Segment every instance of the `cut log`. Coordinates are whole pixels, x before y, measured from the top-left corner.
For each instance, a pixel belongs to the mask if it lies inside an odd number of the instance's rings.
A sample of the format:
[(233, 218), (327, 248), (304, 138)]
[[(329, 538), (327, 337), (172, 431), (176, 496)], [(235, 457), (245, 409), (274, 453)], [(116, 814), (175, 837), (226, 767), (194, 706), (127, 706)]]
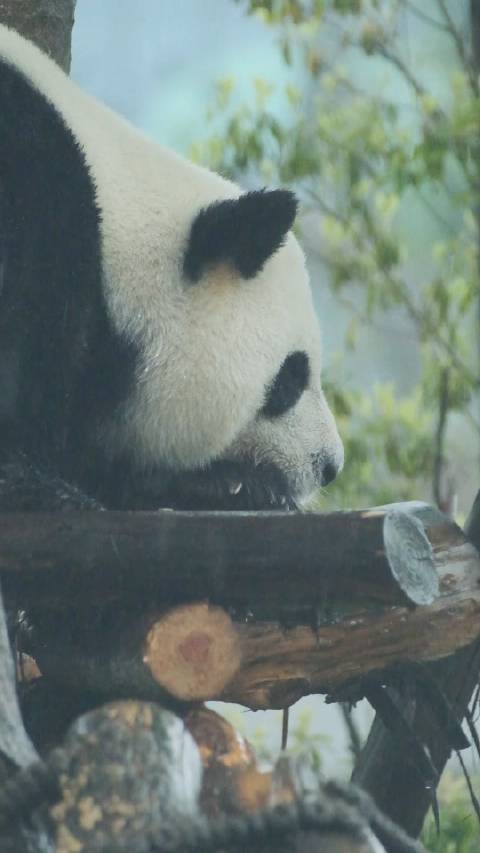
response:
[(207, 699), (213, 695), (218, 695), (231, 680), (239, 667), (241, 658), (239, 644), (233, 623), (224, 610), (204, 604), (195, 604), (177, 608), (169, 612), (161, 619), (155, 621), (148, 631), (145, 642), (143, 660), (156, 682), (177, 698), (183, 700)]
[[(383, 607), (371, 598), (344, 600), (344, 581), (340, 581), (337, 601), (331, 571), (325, 572), (332, 589), (325, 600), (320, 566), (316, 580), (307, 564), (299, 562), (295, 580), (302, 600), (309, 577), (311, 581), (310, 607), (294, 610), (297, 622), (289, 627), (274, 620), (231, 618), (210, 605), (191, 603), (169, 613), (135, 601), (131, 586), (115, 585), (126, 601), (120, 607), (113, 603), (107, 608), (69, 610), (65, 598), (63, 611), (38, 608), (31, 615), (36, 619), (32, 650), (43, 673), (77, 690), (79, 684), (102, 699), (126, 696), (165, 701), (167, 693), (180, 700), (219, 699), (238, 702), (255, 709), (287, 707), (307, 693), (335, 693), (347, 684), (405, 661), (432, 661), (449, 654), (476, 639), (480, 629), (480, 560), (476, 550), (465, 538), (460, 529), (440, 513), (422, 505), (412, 505), (414, 525), (425, 533), (433, 556), (427, 560), (427, 575), (432, 558), (440, 595), (428, 605), (414, 607), (404, 600)], [(389, 513), (384, 510), (359, 515), (356, 526), (371, 525), (371, 518), (385, 520)], [(272, 577), (274, 568), (258, 562), (265, 571), (263, 579)], [(341, 543), (337, 543), (337, 568), (341, 573)], [(44, 580), (51, 572), (38, 570), (35, 577)], [(312, 628), (312, 605), (316, 606), (317, 624)], [(9, 574), (9, 578), (23, 578), (23, 569)], [(287, 604), (295, 603), (293, 586)], [(89, 578), (103, 577), (103, 568)], [(252, 596), (258, 589), (251, 577)], [(365, 550), (360, 562), (368, 560)], [(95, 521), (96, 515), (84, 514)], [(358, 595), (361, 584), (354, 587)], [(177, 583), (175, 571), (172, 582)]]
[(164, 611), (152, 611), (138, 615), (116, 610), (103, 616), (98, 627), (93, 625), (87, 614), (57, 614), (53, 621), (47, 618), (32, 634), (32, 650), (42, 673), (74, 691), (81, 685), (82, 692), (96, 695), (99, 701), (111, 698), (130, 697), (157, 700), (169, 706), (169, 697), (182, 702), (202, 701), (220, 695), (236, 673), (241, 661), (241, 650), (236, 626), (224, 610), (204, 603), (195, 603)]
[[(431, 603), (438, 594), (438, 579), (423, 513), (427, 511), (422, 504), (398, 505), (378, 509), (327, 514), (273, 513), (177, 512), (165, 510), (154, 513), (89, 512), (62, 514), (13, 513), (0, 515), (0, 571), (9, 596), (17, 595), (23, 606), (50, 604), (62, 608), (69, 599), (90, 606), (93, 601), (137, 600), (176, 603), (198, 599), (247, 610), (255, 605), (255, 615), (276, 616), (281, 609), (370, 601), (390, 605)], [(441, 535), (444, 547), (456, 547), (457, 527), (447, 522)]]

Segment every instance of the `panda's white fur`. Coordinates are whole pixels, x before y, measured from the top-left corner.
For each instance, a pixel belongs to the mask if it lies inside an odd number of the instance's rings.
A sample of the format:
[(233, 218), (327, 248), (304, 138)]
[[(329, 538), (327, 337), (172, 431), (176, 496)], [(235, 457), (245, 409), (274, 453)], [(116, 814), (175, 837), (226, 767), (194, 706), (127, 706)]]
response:
[[(311, 459), (320, 454), (338, 469), (342, 464), (342, 445), (321, 387), (321, 344), (303, 254), (292, 232), (254, 278), (244, 279), (227, 261), (208, 268), (194, 286), (185, 279), (183, 263), (192, 221), (200, 209), (220, 200), (238, 198), (239, 187), (146, 138), (119, 116), (86, 94), (33, 45), (5, 27), (0, 27), (0, 57), (21, 72), (58, 112), (80, 146), (95, 185), (100, 216), (103, 274), (108, 310), (117, 331), (141, 343), (141, 352), (133, 391), (122, 406), (122, 413), (103, 420), (99, 439), (111, 455), (132, 448), (139, 468), (161, 464), (173, 470), (195, 469), (218, 458), (274, 464), (287, 476), (290, 487), (298, 495), (305, 495), (320, 483)], [(258, 417), (266, 391), (287, 355), (296, 351), (306, 351), (310, 364), (310, 384), (294, 407), (277, 419)]]

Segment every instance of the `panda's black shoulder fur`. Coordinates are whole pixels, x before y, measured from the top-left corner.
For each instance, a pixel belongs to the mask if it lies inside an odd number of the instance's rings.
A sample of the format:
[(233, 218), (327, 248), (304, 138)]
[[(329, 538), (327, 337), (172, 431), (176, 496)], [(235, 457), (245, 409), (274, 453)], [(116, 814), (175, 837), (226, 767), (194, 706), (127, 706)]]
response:
[(111, 411), (128, 393), (133, 378), (136, 356), (135, 347), (112, 328), (102, 292), (101, 243), (95, 189), (79, 145), (53, 106), (29, 83), (18, 69), (0, 59), (0, 464), (9, 466), (24, 453), (32, 465), (47, 465), (60, 475), (80, 482), (92, 477), (90, 449), (85, 438), (103, 411)]
[[(150, 509), (166, 506), (181, 509), (249, 509), (284, 508), (289, 503), (287, 479), (272, 465), (211, 459), (209, 464), (194, 471), (171, 471), (161, 459), (146, 461), (132, 439), (122, 438), (116, 446), (112, 422), (125, 415), (144, 365), (145, 341), (128, 337), (121, 323), (113, 324), (106, 301), (102, 231), (111, 212), (99, 209), (94, 180), (89, 168), (95, 136), (91, 137), (88, 163), (72, 126), (34, 83), (36, 62), (33, 54), (24, 61), (34, 69), (31, 81), (14, 62), (0, 57), (0, 510), (68, 510), (77, 508)], [(236, 199), (224, 199), (192, 212), (194, 216), (184, 254), (184, 272), (193, 284), (209, 266), (226, 261), (244, 278), (253, 278), (284, 241), (296, 213), (296, 198), (285, 190), (248, 193)], [(7, 40), (7, 56), (23, 51), (22, 43)], [(58, 104), (70, 93), (56, 77), (52, 89), (60, 82)], [(57, 69), (41, 65), (39, 77), (58, 74)], [(79, 117), (79, 121), (95, 121), (95, 111)], [(116, 124), (112, 129), (112, 145), (115, 141)], [(115, 275), (108, 286), (116, 287)]]
[[(90, 438), (96, 422), (127, 398), (134, 382), (138, 354), (135, 345), (117, 332), (110, 321), (102, 288), (102, 254), (100, 216), (94, 185), (81, 148), (58, 112), (18, 69), (0, 60), (0, 511), (42, 509), (57, 511), (76, 509), (115, 508), (153, 509), (163, 506), (194, 509), (223, 507), (229, 509), (276, 505), (278, 472), (249, 472), (227, 463), (214, 463), (200, 471), (174, 475), (159, 468), (139, 474), (126, 454), (109, 461)], [(222, 228), (222, 217), (230, 211), (228, 205), (200, 215), (200, 232), (204, 225)], [(200, 265), (213, 259), (203, 241), (193, 244), (192, 264)], [(233, 220), (227, 215), (225, 229), (231, 236), (232, 252), (235, 232)], [(276, 224), (274, 242), (283, 240), (284, 226)], [(241, 479), (243, 484), (241, 495), (231, 490), (231, 483)], [(247, 200), (246, 206), (253, 209), (256, 200)], [(264, 214), (271, 205), (265, 197)]]

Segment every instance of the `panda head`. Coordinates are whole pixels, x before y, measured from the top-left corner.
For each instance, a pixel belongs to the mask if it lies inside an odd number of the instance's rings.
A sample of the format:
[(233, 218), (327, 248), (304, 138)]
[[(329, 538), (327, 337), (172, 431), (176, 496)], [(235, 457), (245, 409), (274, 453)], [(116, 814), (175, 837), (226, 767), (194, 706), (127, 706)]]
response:
[[(171, 476), (174, 506), (176, 491), (200, 488), (202, 496), (198, 503), (187, 497), (175, 505), (256, 508), (293, 505), (333, 479), (343, 464), (343, 447), (321, 386), (321, 354), (320, 337), (302, 251), (290, 230), (296, 214), (296, 198), (286, 190), (252, 192), (233, 198), (222, 198), (199, 208), (184, 224), (183, 238), (177, 243), (178, 257), (171, 274), (174, 280), (168, 298), (163, 297), (163, 327), (153, 334), (144, 355), (126, 420), (142, 466), (155, 466), (160, 458)], [(232, 498), (227, 502), (205, 496), (214, 481)]]
[[(27, 286), (4, 288), (1, 297), (14, 307), (3, 316), (17, 319), (19, 336), (8, 330), (7, 343), (15, 339), (10, 363), (16, 364), (25, 349), (26, 370), (19, 393), (13, 394), (8, 415), (19, 427), (32, 422), (31, 444), (36, 452), (38, 413), (41, 409), (59, 473), (103, 499), (107, 506), (259, 509), (295, 503), (332, 478), (342, 465), (343, 448), (322, 391), (320, 337), (302, 252), (291, 231), (297, 204), (289, 191), (242, 193), (237, 186), (144, 137), (126, 122), (82, 91), (36, 48), (8, 29), (0, 26), (0, 116), (6, 116), (0, 136), (1, 176), (10, 195), (29, 212), (16, 212), (16, 225), (27, 241), (33, 230), (37, 255), (31, 274), (33, 293), (43, 297), (33, 301)], [(31, 251), (20, 267), (32, 266)], [(29, 370), (35, 368), (34, 395)]]

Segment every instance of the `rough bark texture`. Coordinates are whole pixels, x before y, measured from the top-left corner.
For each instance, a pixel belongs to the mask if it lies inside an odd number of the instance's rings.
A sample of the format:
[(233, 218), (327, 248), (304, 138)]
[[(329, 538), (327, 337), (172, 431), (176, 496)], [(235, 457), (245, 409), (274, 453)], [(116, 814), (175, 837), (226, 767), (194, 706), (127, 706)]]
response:
[(432, 518), (428, 505), (412, 503), (367, 510), (321, 514), (189, 512), (124, 513), (118, 512), (53, 514), (41, 513), (0, 514), (0, 568), (8, 594), (17, 593), (23, 607), (46, 605), (63, 607), (69, 599), (90, 605), (92, 601), (113, 602), (132, 597), (173, 603), (207, 598), (215, 603), (255, 610), (255, 615), (277, 615), (280, 609), (347, 604), (349, 609), (357, 603), (369, 601), (391, 605), (432, 603), (438, 595), (439, 583), (428, 534), (430, 527), (456, 562), (463, 546), (460, 530), (442, 514)]
[[(352, 779), (371, 794), (379, 807), (410, 834), (415, 837), (420, 833), (425, 817), (432, 802), (432, 791), (427, 789), (415, 766), (377, 716), (373, 724), (366, 744), (354, 771)], [(469, 704), (480, 677), (480, 643), (478, 640), (448, 659), (431, 665), (430, 671), (446, 697), (458, 719), (462, 720), (467, 713)], [(414, 730), (423, 744), (427, 747), (439, 778), (451, 753), (451, 746), (435, 725), (431, 715), (423, 704), (411, 707), (411, 722)], [(479, 492), (466, 527), (466, 532), (476, 546), (480, 548), (480, 496)], [(447, 622), (445, 631), (450, 630)], [(479, 619), (472, 614), (472, 619)]]
[(0, 0), (0, 23), (7, 25), (36, 44), (62, 67), (68, 73), (70, 68), (71, 58), (71, 35), (74, 19), (76, 0)]
[[(110, 514), (84, 514), (79, 533), (75, 519), (46, 518), (41, 535), (37, 519), (13, 518), (14, 536), (5, 523), (5, 536), (0, 537), (0, 565), (15, 569), (3, 578), (31, 588), (19, 604), (26, 608), (36, 594), (37, 608), (32, 610), (32, 651), (44, 674), (74, 689), (77, 684), (103, 698), (125, 696), (164, 701), (167, 693), (178, 699), (220, 699), (239, 702), (253, 708), (285, 708), (307, 693), (334, 693), (347, 684), (405, 661), (431, 661), (445, 656), (475, 640), (479, 633), (480, 597), (480, 559), (474, 547), (468, 543), (459, 528), (436, 510), (415, 504), (409, 508), (428, 545), (427, 575), (433, 566), (439, 594), (429, 605), (414, 607), (395, 596), (384, 606), (371, 598), (370, 585), (359, 578), (371, 552), (380, 564), (379, 519), (384, 520), (389, 514), (361, 513), (337, 517), (307, 517), (303, 522), (311, 537), (302, 562), (304, 538), (290, 538), (277, 522), (288, 527), (288, 518), (258, 517), (211, 516), (217, 526), (209, 526), (210, 516), (200, 520), (180, 513), (183, 537), (173, 536), (177, 514), (170, 514), (164, 542), (163, 529), (151, 516), (122, 515), (137, 538), (127, 535), (112, 517), (120, 537), (112, 544)], [(270, 611), (268, 620), (241, 608), (232, 619), (202, 602), (183, 605), (180, 610), (164, 611), (173, 585), (174, 598), (217, 593), (225, 604), (252, 603), (256, 611)], [(243, 540), (245, 523), (273, 525), (286, 551), (279, 549), (271, 537), (272, 553), (267, 559), (263, 536), (252, 537), (238, 558), (236, 544)], [(91, 521), (94, 540), (103, 546), (90, 554), (88, 541), (82, 547), (77, 539)], [(348, 537), (353, 529), (359, 544), (363, 525), (377, 536), (363, 538), (361, 547), (353, 548)], [(325, 528), (338, 537), (330, 540), (336, 574), (326, 556)], [(85, 580), (77, 564), (83, 560), (88, 580), (88, 604), (81, 606)], [(69, 563), (70, 554), (77, 562), (74, 573), (58, 571)], [(38, 606), (46, 599), (64, 604), (52, 610)], [(389, 562), (382, 556), (384, 571), (391, 578)], [(58, 524), (60, 543), (50, 532)], [(284, 595), (277, 601), (278, 587), (284, 585)], [(213, 582), (207, 567), (216, 566)], [(76, 601), (74, 612), (67, 607), (70, 600)], [(193, 533), (186, 535), (191, 521)], [(343, 532), (342, 517), (348, 522)]]

